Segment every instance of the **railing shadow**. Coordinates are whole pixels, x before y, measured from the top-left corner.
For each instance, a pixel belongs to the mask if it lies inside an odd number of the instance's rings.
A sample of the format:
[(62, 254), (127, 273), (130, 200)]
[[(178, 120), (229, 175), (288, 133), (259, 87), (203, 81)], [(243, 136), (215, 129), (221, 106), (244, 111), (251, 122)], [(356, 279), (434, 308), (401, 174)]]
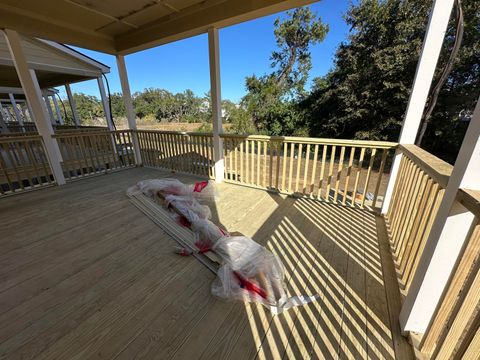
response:
[(374, 215), (364, 211), (304, 198), (300, 199), (284, 198), (272, 193), (271, 197), (277, 202), (277, 209), (252, 237), (281, 258), (286, 268), (286, 282), (290, 295), (319, 294), (318, 301), (273, 317), (265, 307), (249, 304), (245, 305), (249, 314), (248, 323), (257, 357), (269, 359), (278, 358), (333, 358), (338, 356), (342, 358), (366, 358), (391, 359), (395, 358), (390, 327)]

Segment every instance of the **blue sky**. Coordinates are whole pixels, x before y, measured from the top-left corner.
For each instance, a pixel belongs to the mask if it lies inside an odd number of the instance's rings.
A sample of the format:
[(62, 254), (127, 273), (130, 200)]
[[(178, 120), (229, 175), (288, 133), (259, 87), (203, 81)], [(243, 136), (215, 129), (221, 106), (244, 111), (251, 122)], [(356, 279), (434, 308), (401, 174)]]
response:
[[(150, 87), (163, 88), (175, 93), (190, 88), (198, 95), (202, 95), (209, 90), (209, 71), (207, 34), (197, 36), (126, 56), (126, 64), (132, 93)], [(251, 74), (262, 75), (270, 71), (270, 53), (277, 48), (273, 32), (273, 23), (276, 18), (284, 16), (284, 12), (222, 29), (219, 34), (220, 44), (220, 61), (222, 98), (237, 101), (245, 94), (244, 79)], [(334, 53), (340, 42), (346, 39), (349, 30), (342, 17), (349, 5), (349, 0), (323, 0), (311, 5), (311, 9), (319, 14), (324, 22), (330, 26), (330, 30), (325, 40), (311, 48), (313, 68), (310, 72), (310, 79), (326, 74), (333, 64)], [(112, 93), (121, 91), (115, 60), (114, 56), (84, 49), (77, 49), (111, 67), (111, 73), (107, 75)], [(71, 85), (74, 92), (81, 92), (99, 97), (98, 87), (95, 80)]]

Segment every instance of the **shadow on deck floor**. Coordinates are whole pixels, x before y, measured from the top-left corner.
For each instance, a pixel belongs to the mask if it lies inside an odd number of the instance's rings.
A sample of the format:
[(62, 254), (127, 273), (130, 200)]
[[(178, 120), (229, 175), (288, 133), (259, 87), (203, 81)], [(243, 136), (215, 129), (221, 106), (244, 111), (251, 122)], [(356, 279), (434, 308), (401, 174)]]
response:
[(142, 179), (175, 176), (186, 182), (194, 182), (196, 178), (144, 168), (138, 168), (79, 181), (63, 186), (11, 197), (0, 201), (0, 215), (3, 221), (0, 245), (0, 358), (66, 359), (77, 358), (217, 359), (344, 358), (404, 359), (411, 357), (410, 348), (391, 320), (397, 317), (389, 306), (386, 287), (398, 291), (395, 279), (385, 275), (385, 259), (378, 235), (379, 218), (368, 212), (305, 199), (296, 199), (236, 185), (223, 184), (219, 186), (220, 200), (211, 205), (214, 220), (230, 231), (241, 231), (280, 256), (286, 268), (290, 294), (320, 294), (319, 301), (274, 317), (261, 305), (219, 301), (210, 295), (210, 285), (215, 276), (194, 259), (179, 257), (171, 252), (175, 243), (130, 203), (124, 193), (127, 187)]

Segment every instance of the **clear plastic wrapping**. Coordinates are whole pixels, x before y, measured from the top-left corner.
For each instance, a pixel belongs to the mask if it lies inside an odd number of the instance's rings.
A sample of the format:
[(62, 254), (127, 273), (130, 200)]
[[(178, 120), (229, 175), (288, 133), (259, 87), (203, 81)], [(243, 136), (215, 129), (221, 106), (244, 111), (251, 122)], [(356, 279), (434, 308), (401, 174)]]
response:
[(284, 281), (285, 271), (283, 264), (278, 257), (248, 237), (240, 236), (226, 236), (216, 242), (213, 249), (221, 258), (224, 262), (218, 271), (217, 276), (212, 285), (212, 294), (223, 299), (233, 300), (233, 299), (260, 303), (270, 308), (272, 313), (278, 314), (294, 306), (300, 306), (315, 300), (317, 296), (302, 296), (288, 297)]
[(177, 179), (173, 178), (164, 178), (162, 179), (152, 179), (140, 181), (136, 185), (131, 187), (127, 190), (127, 194), (137, 194), (142, 193), (150, 197), (154, 197), (156, 193), (160, 192), (173, 195), (182, 196), (192, 196), (198, 199), (213, 199), (219, 196), (218, 195), (214, 181), (204, 181), (189, 185), (183, 183)]
[[(172, 210), (172, 216), (183, 226), (187, 226), (194, 231), (197, 237), (196, 244), (199, 252), (214, 251), (222, 261), (217, 273), (217, 277), (212, 285), (212, 294), (222, 299), (237, 300), (260, 303), (270, 308), (271, 312), (277, 314), (294, 306), (299, 306), (315, 300), (316, 296), (307, 297), (303, 296), (288, 297), (284, 280), (285, 276), (285, 270), (280, 258), (248, 237), (242, 236), (232, 236), (211, 221), (211, 212), (208, 206), (200, 204), (198, 200), (212, 199), (218, 196), (213, 182), (199, 182), (192, 185), (186, 185), (176, 179), (165, 178), (141, 181), (127, 191), (128, 195), (142, 193), (154, 199), (161, 199), (161, 202)], [(184, 256), (191, 255), (192, 251), (181, 248), (175, 251)]]

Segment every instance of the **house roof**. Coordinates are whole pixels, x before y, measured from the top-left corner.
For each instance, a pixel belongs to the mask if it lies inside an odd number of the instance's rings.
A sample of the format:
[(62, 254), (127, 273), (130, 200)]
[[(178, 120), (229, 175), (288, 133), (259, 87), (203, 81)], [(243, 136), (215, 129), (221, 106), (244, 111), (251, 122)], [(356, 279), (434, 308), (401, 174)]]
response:
[(314, 2), (314, 0), (168, 0), (53, 0), (46, 1), (29, 0), (1, 0), (0, 5), (0, 28), (8, 28), (31, 36), (74, 45), (113, 54), (126, 54), (196, 35), (206, 32), (212, 26), (219, 28), (224, 27)]
[[(67, 46), (50, 41), (46, 41), (28, 37), (21, 35), (22, 46), (30, 68), (35, 70), (41, 88), (52, 87), (96, 78), (111, 71), (109, 67), (84, 55), (73, 49)], [(21, 87), (7, 43), (5, 36), (0, 36), (0, 86), (14, 88), (21, 88)]]

